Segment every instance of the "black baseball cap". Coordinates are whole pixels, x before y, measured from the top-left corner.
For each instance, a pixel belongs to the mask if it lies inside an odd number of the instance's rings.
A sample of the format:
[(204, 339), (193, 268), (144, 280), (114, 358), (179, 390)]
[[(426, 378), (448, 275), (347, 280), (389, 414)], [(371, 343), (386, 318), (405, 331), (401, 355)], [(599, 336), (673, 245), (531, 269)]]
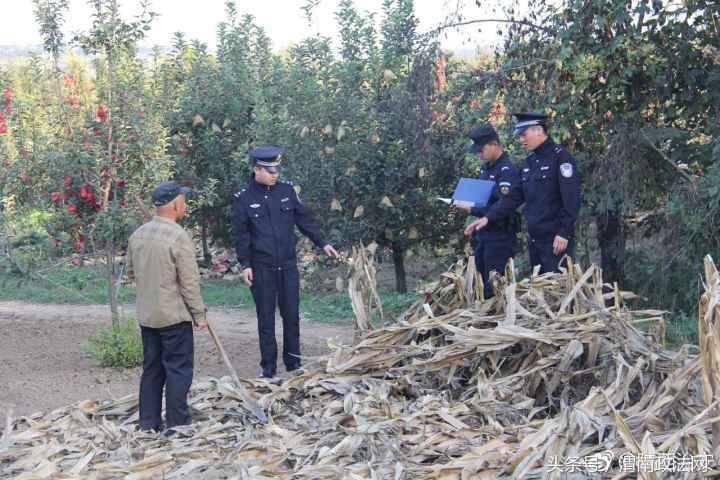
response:
[(152, 192), (152, 199), (153, 205), (157, 207), (165, 205), (173, 201), (178, 195), (182, 194), (187, 196), (193, 191), (189, 188), (185, 187), (174, 181), (167, 181), (159, 184)]
[(496, 131), (490, 123), (486, 123), (475, 126), (471, 129), (468, 135), (472, 141), (469, 147), (469, 151), (473, 153), (478, 153), (482, 151), (483, 146), (491, 141), (499, 141), (499, 137)]

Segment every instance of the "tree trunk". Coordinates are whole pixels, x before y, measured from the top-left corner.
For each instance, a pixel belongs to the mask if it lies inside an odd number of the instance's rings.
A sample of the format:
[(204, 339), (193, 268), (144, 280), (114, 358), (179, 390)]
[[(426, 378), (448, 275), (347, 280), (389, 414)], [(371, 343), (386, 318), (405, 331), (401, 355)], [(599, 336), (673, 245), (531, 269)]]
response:
[(396, 286), (396, 291), (399, 293), (407, 293), (407, 283), (404, 259), (405, 249), (395, 242), (392, 246), (393, 254), (393, 260), (395, 272)]
[[(107, 95), (107, 103), (106, 107), (107, 111), (108, 137), (107, 160), (107, 178), (104, 193), (104, 201), (103, 206), (108, 209), (115, 171), (113, 158), (114, 154), (114, 128), (113, 130), (114, 120), (113, 96), (114, 90), (114, 47), (108, 44), (105, 48), (108, 74)], [(119, 317), (115, 276), (115, 254), (116, 247), (114, 238), (112, 238), (107, 247), (107, 265), (108, 297), (111, 313), (112, 326), (115, 327), (119, 326)], [(118, 8), (117, 1), (113, 0), (111, 6), (111, 12), (113, 23), (117, 18)]]
[(204, 216), (201, 221), (202, 222), (201, 227), (201, 238), (202, 242), (203, 256), (205, 264), (205, 267), (210, 267), (212, 263), (212, 255), (209, 250), (208, 241), (208, 235), (207, 222)]
[(624, 283), (625, 279), (624, 269), (626, 253), (626, 235), (622, 219), (617, 211), (608, 211), (598, 218), (598, 237), (601, 254), (601, 267), (603, 271), (603, 278), (605, 282), (610, 283), (617, 282), (621, 287)]
[(108, 297), (111, 313), (112, 326), (115, 327), (119, 326), (119, 318), (118, 303), (115, 273), (115, 242), (111, 241), (107, 249), (107, 264), (106, 269), (108, 285)]

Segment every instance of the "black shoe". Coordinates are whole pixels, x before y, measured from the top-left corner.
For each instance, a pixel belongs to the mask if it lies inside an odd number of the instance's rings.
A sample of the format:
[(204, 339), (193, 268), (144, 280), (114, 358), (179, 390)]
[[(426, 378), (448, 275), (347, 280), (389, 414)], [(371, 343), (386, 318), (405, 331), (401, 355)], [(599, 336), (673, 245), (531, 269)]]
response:
[(138, 426), (138, 430), (144, 433), (158, 433), (162, 430), (161, 426), (152, 427), (148, 427)]
[(176, 435), (177, 433), (177, 431), (172, 428), (168, 428), (168, 429), (164, 431), (162, 435), (167, 438), (170, 438)]

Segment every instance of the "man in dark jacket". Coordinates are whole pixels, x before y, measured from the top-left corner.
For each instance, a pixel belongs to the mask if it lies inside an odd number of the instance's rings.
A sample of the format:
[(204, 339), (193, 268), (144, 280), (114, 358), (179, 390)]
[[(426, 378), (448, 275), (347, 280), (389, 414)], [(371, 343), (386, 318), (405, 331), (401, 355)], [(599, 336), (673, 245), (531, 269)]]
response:
[(479, 218), (466, 227), (465, 234), (473, 236), (476, 267), (482, 276), (484, 284), (484, 295), (486, 299), (493, 296), (493, 291), (489, 281), (490, 271), (496, 271), (504, 275), (506, 263), (515, 254), (519, 227), (519, 218), (515, 210), (521, 186), (518, 171), (500, 145), (499, 137), (492, 125), (486, 123), (472, 128), (469, 134), (472, 141), (470, 151), (476, 154), (485, 162), (480, 173), (480, 179), (494, 182), (495, 186), (487, 205), (470, 207), (458, 204), (459, 209), (470, 213)]
[(300, 200), (291, 183), (279, 180), (279, 167), (283, 150), (277, 147), (259, 147), (249, 152), (253, 170), (253, 176), (245, 189), (234, 195), (232, 210), (232, 221), (234, 244), (245, 282), (249, 285), (256, 305), (260, 343), (262, 376), (271, 379), (276, 375), (277, 347), (275, 336), (275, 309), (278, 305), (283, 322), (283, 359), (288, 372), (300, 368), (299, 306), (299, 274), (297, 266), (295, 226), (328, 255), (338, 257), (338, 253), (324, 239), (317, 222)]
[(557, 144), (548, 136), (546, 126), (548, 116), (538, 113), (514, 113), (517, 120), (515, 133), (520, 136), (523, 145), (530, 153), (525, 160), (522, 170), (522, 200), (525, 204), (523, 211), (528, 227), (528, 247), (532, 266), (540, 265), (540, 273), (558, 271), (560, 263), (564, 255), (572, 256), (574, 243), (574, 230), (580, 206), (580, 181), (574, 158), (562, 146)]

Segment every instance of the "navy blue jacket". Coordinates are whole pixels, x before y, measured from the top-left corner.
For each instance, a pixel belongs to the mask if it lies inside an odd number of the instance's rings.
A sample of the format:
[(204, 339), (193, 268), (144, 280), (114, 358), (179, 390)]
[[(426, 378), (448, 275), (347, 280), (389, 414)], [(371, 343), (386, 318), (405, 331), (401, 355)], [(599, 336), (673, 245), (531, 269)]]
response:
[(542, 241), (552, 240), (557, 234), (569, 240), (573, 238), (575, 223), (577, 219), (580, 205), (580, 180), (574, 159), (565, 149), (549, 138), (526, 158), (522, 171), (522, 200), (525, 204), (523, 212), (528, 225), (528, 232), (531, 238)]
[(509, 235), (514, 237), (519, 230), (519, 222), (516, 218), (515, 210), (520, 205), (521, 189), (521, 181), (519, 173), (507, 154), (503, 153), (494, 163), (487, 162), (481, 170), (479, 178), (483, 180), (494, 181), (495, 185), (487, 206), (481, 207), (472, 207), (471, 212), (475, 217), (488, 217), (488, 226), (475, 232), (475, 238), (479, 240), (500, 239), (505, 238)]
[(323, 238), (319, 225), (311, 213), (300, 201), (291, 183), (282, 181), (273, 186), (262, 185), (252, 178), (247, 187), (234, 195), (232, 209), (232, 227), (234, 244), (238, 260), (243, 269), (256, 266), (279, 268), (291, 267), (297, 263), (295, 226), (321, 249), (327, 244)]

